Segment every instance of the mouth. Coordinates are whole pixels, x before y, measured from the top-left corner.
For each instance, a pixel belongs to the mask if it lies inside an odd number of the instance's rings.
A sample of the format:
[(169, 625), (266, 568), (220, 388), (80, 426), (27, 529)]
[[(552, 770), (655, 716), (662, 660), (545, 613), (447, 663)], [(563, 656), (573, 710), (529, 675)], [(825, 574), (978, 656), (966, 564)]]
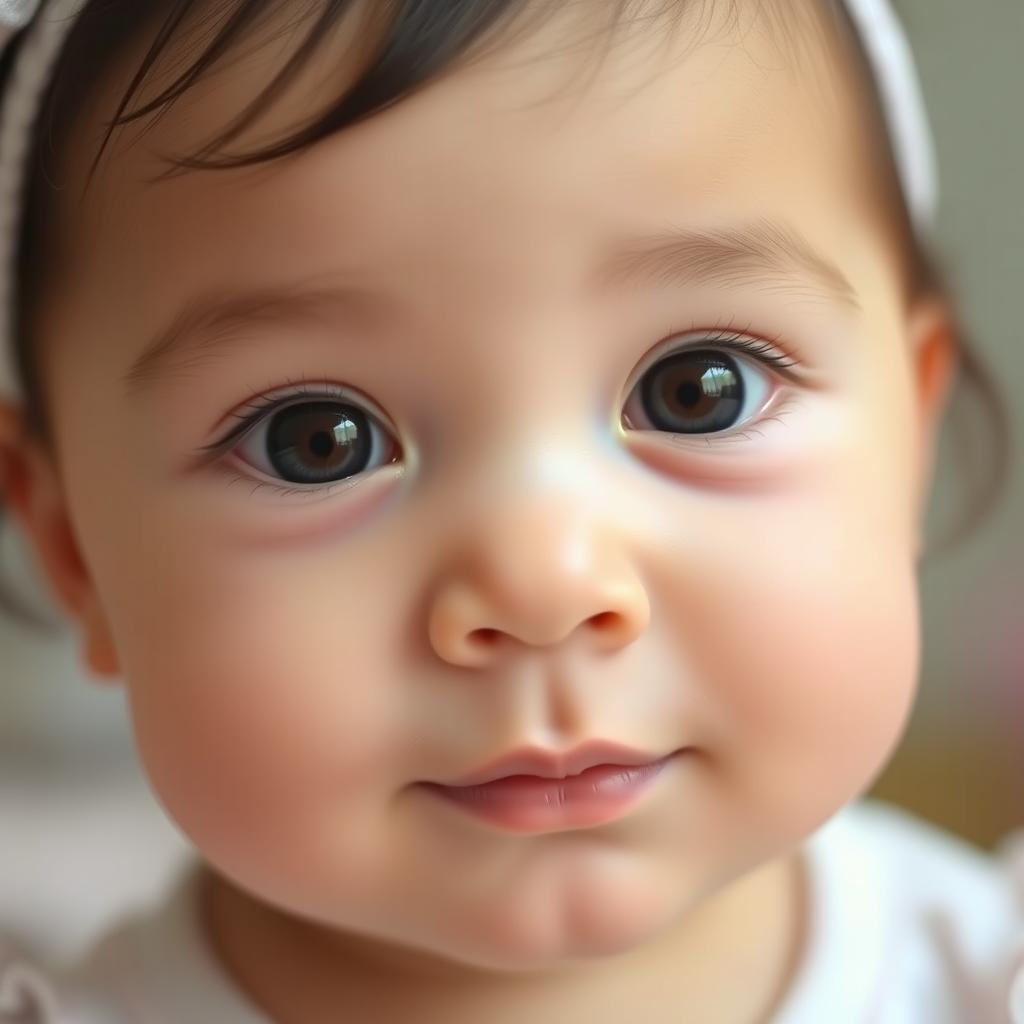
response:
[(541, 779), (564, 780), (581, 774), (597, 766), (641, 767), (661, 760), (663, 755), (626, 746), (612, 742), (599, 740), (585, 743), (567, 751), (552, 751), (537, 747), (520, 748), (495, 760), (460, 778), (439, 783), (451, 787), (471, 787), (490, 783), (515, 776), (530, 776)]
[(425, 782), (418, 784), (432, 795), (478, 819), (508, 831), (522, 833), (555, 831), (570, 828), (592, 827), (616, 820), (632, 809), (662, 773), (684, 750), (680, 749), (663, 756), (598, 741), (562, 754), (534, 748), (521, 749), (451, 783)]

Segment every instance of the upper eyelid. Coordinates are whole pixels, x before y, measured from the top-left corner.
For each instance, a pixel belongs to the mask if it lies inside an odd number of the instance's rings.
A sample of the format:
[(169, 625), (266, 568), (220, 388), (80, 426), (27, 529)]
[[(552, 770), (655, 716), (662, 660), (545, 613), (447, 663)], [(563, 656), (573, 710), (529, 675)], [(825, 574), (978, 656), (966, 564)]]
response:
[[(305, 397), (313, 399), (328, 397), (343, 400), (348, 398), (380, 418), (385, 418), (382, 411), (368, 398), (359, 394), (353, 388), (328, 382), (310, 384), (307, 379), (278, 386), (269, 393), (252, 398), (240, 408), (250, 410), (250, 415), (259, 413), (276, 406), (285, 407), (293, 401)], [(239, 416), (231, 415), (240, 420), (249, 419), (248, 415)]]
[[(624, 392), (628, 396), (646, 372), (662, 359), (677, 352), (706, 347), (717, 347), (738, 352), (749, 359), (760, 362), (762, 366), (776, 370), (791, 382), (797, 382), (798, 374), (793, 371), (803, 366), (803, 362), (781, 345), (779, 338), (765, 338), (749, 333), (749, 327), (744, 330), (735, 330), (731, 327), (715, 327), (711, 328), (691, 328), (673, 332), (653, 346), (628, 379)], [(780, 355), (784, 361), (773, 365), (770, 360), (761, 358), (747, 347), (738, 342), (749, 342), (751, 346), (761, 346)], [(693, 335), (690, 339), (686, 339), (685, 335)]]
[[(215, 453), (239, 442), (270, 412), (285, 408), (305, 397), (311, 400), (333, 398), (343, 401), (349, 398), (389, 429), (393, 428), (390, 418), (370, 399), (353, 388), (326, 382), (315, 383), (303, 378), (280, 385), (267, 394), (252, 398), (227, 416), (239, 422), (217, 441), (198, 450), (205, 453)], [(758, 360), (756, 353), (745, 350), (740, 341), (748, 342), (752, 346), (762, 346), (781, 355), (786, 362), (775, 367), (782, 372), (802, 365), (790, 352), (781, 346), (779, 338), (762, 336), (751, 332), (751, 324), (738, 329), (730, 323), (699, 327), (678, 328), (672, 331), (650, 349), (631, 374), (624, 393), (628, 395), (647, 371), (662, 358), (672, 353), (702, 346), (719, 347), (739, 352), (751, 359)], [(768, 360), (761, 359), (762, 366), (771, 366)]]
[[(334, 399), (340, 402), (348, 400), (368, 413), (383, 425), (391, 426), (390, 420), (375, 403), (352, 388), (327, 382), (310, 383), (307, 379), (274, 388), (270, 393), (249, 399), (240, 409), (249, 412), (234, 411), (227, 416), (239, 422), (210, 445), (202, 446), (199, 450), (205, 453), (216, 453), (239, 442), (271, 412), (275, 412), (294, 404), (300, 404), (303, 397), (311, 401), (327, 399)], [(294, 388), (284, 393), (277, 393), (288, 387)], [(298, 390), (294, 389), (296, 384), (302, 384)]]

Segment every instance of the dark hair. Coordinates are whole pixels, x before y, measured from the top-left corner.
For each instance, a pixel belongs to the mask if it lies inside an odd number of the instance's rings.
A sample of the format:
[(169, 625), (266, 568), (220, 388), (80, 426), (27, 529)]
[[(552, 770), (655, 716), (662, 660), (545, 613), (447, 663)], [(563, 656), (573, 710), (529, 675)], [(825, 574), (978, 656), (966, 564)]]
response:
[[(45, 92), (30, 146), (25, 211), (18, 242), (19, 289), (13, 316), (16, 368), (25, 394), (26, 430), (52, 452), (52, 421), (45, 404), (37, 348), (30, 343), (34, 311), (59, 257), (53, 202), (54, 185), (47, 171), (49, 155), (59, 160), (81, 113), (109, 67), (149, 29), (153, 41), (119, 105), (91, 167), (90, 182), (114, 129), (152, 113), (156, 117), (189, 90), (196, 81), (266, 20), (286, 7), (282, 0), (96, 0), (91, 0), (71, 30)], [(290, 59), (245, 112), (217, 138), (189, 156), (167, 158), (171, 168), (162, 177), (194, 169), (218, 169), (254, 165), (294, 154), (401, 101), (478, 52), (492, 36), (507, 38), (513, 21), (534, 8), (525, 0), (400, 0), (366, 5), (365, 57), (355, 80), (319, 119), (260, 151), (227, 158), (214, 158), (276, 99), (332, 30), (359, 5), (353, 0), (288, 1), (311, 26)], [(996, 499), (1004, 481), (1009, 445), (1006, 413), (992, 381), (960, 330), (962, 352), (960, 387), (978, 398), (988, 426), (986, 471), (975, 490), (977, 499), (952, 542), (974, 528)], [(178, 40), (189, 17), (210, 8), (206, 22), (220, 21), (206, 46), (183, 72), (154, 99), (128, 114), (125, 110), (162, 53)], [(952, 312), (951, 289), (936, 259), (910, 230), (904, 230), (908, 285), (913, 295), (946, 295)], [(695, 0), (662, 0), (661, 7), (646, 11), (644, 19), (677, 24)], [(632, 0), (605, 0), (610, 20), (598, 33), (610, 40)], [(6, 81), (24, 34), (14, 40), (0, 60), (0, 89)], [(38, 619), (0, 591), (0, 606), (27, 623), (40, 624)], [(874, 100), (876, 128), (882, 123), (877, 91), (858, 48), (865, 86)], [(887, 171), (889, 195), (901, 195), (890, 151)], [(836, 0), (825, 0), (833, 17), (848, 18)], [(909, 224), (904, 201), (898, 198), (905, 226)], [(963, 463), (977, 468), (978, 459), (969, 457)], [(788, 0), (779, 9), (793, 9)]]

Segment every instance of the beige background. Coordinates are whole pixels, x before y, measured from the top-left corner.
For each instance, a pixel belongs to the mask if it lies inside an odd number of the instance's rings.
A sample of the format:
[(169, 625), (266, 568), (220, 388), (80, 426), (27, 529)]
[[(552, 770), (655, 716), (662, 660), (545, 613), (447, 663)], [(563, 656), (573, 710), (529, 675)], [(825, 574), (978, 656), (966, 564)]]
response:
[[(995, 518), (955, 553), (927, 565), (922, 574), (924, 646), (921, 695), (904, 745), (874, 791), (985, 844), (1024, 820), (1024, 481), (1024, 352), (1021, 299), (1024, 282), (1024, 112), (1024, 0), (899, 0), (917, 57), (936, 138), (944, 192), (939, 236), (968, 324), (1009, 406), (1014, 446), (1008, 492)], [(944, 518), (954, 502), (955, 465), (947, 456), (941, 463), (931, 522)]]
[[(1024, 822), (1024, 544), (1024, 487), (1019, 467), (1024, 461), (1024, 348), (1019, 337), (1024, 251), (1024, 121), (1020, 112), (1024, 95), (1024, 0), (903, 0), (935, 129), (945, 192), (939, 236), (973, 332), (1011, 408), (1016, 464), (1003, 505), (984, 529), (952, 554), (927, 566), (922, 578), (925, 645), (921, 695), (905, 744), (873, 791), (984, 845)], [(70, 952), (119, 907), (155, 893), (187, 847), (151, 797), (134, 757), (121, 691), (98, 687), (79, 669), (75, 635), (67, 630), (56, 640), (34, 638), (0, 621), (0, 931), (14, 931), (30, 943)], [(6, 575), (14, 574), (45, 609), (48, 605), (19, 539), (5, 529), (0, 547)], [(956, 466), (942, 458), (932, 522), (944, 522), (955, 500)]]

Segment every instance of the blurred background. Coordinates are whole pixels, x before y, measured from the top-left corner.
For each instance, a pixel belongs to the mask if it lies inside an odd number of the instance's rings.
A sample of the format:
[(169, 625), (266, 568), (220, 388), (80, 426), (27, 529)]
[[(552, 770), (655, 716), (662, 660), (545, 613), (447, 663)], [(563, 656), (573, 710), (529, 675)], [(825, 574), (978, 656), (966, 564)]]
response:
[[(996, 513), (967, 542), (922, 566), (924, 648), (920, 697), (902, 749), (873, 789), (874, 795), (905, 806), (985, 846), (1015, 825), (1024, 825), (1024, 525), (1024, 352), (1020, 313), (1014, 300), (1024, 277), (1024, 205), (1018, 195), (1024, 176), (1024, 124), (1019, 105), (1024, 92), (1024, 1), (984, 0), (965, 5), (955, 0), (897, 0), (918, 62), (937, 145), (943, 192), (939, 237), (943, 261), (951, 273), (968, 329), (1002, 395), (1010, 418), (1012, 452), (1006, 494)], [(936, 534), (956, 508), (964, 475), (985, 454), (975, 441), (964, 452), (966, 465), (957, 462), (954, 432), (946, 427), (929, 525)], [(965, 405), (954, 413), (974, 416)]]
[[(967, 324), (1010, 410), (1013, 451), (1006, 495), (995, 514), (961, 546), (926, 563), (922, 571), (924, 650), (920, 697), (902, 748), (871, 791), (985, 847), (1024, 822), (1024, 487), (1024, 355), (1017, 302), (1024, 273), (1024, 134), (1020, 103), (1024, 93), (1024, 0), (900, 0), (923, 79), (940, 158), (944, 194), (939, 247), (957, 286)], [(80, 666), (76, 635), (69, 629), (55, 637), (38, 637), (0, 618), (0, 929), (45, 952), (70, 956), (122, 909), (155, 899), (189, 846), (152, 797), (135, 757), (122, 691), (93, 681)], [(0, 567), (41, 612), (54, 613), (21, 539), (9, 525), (0, 530)], [(959, 507), (961, 470), (947, 429), (928, 530), (939, 532)], [(967, 464), (976, 465), (984, 450), (967, 451)]]

